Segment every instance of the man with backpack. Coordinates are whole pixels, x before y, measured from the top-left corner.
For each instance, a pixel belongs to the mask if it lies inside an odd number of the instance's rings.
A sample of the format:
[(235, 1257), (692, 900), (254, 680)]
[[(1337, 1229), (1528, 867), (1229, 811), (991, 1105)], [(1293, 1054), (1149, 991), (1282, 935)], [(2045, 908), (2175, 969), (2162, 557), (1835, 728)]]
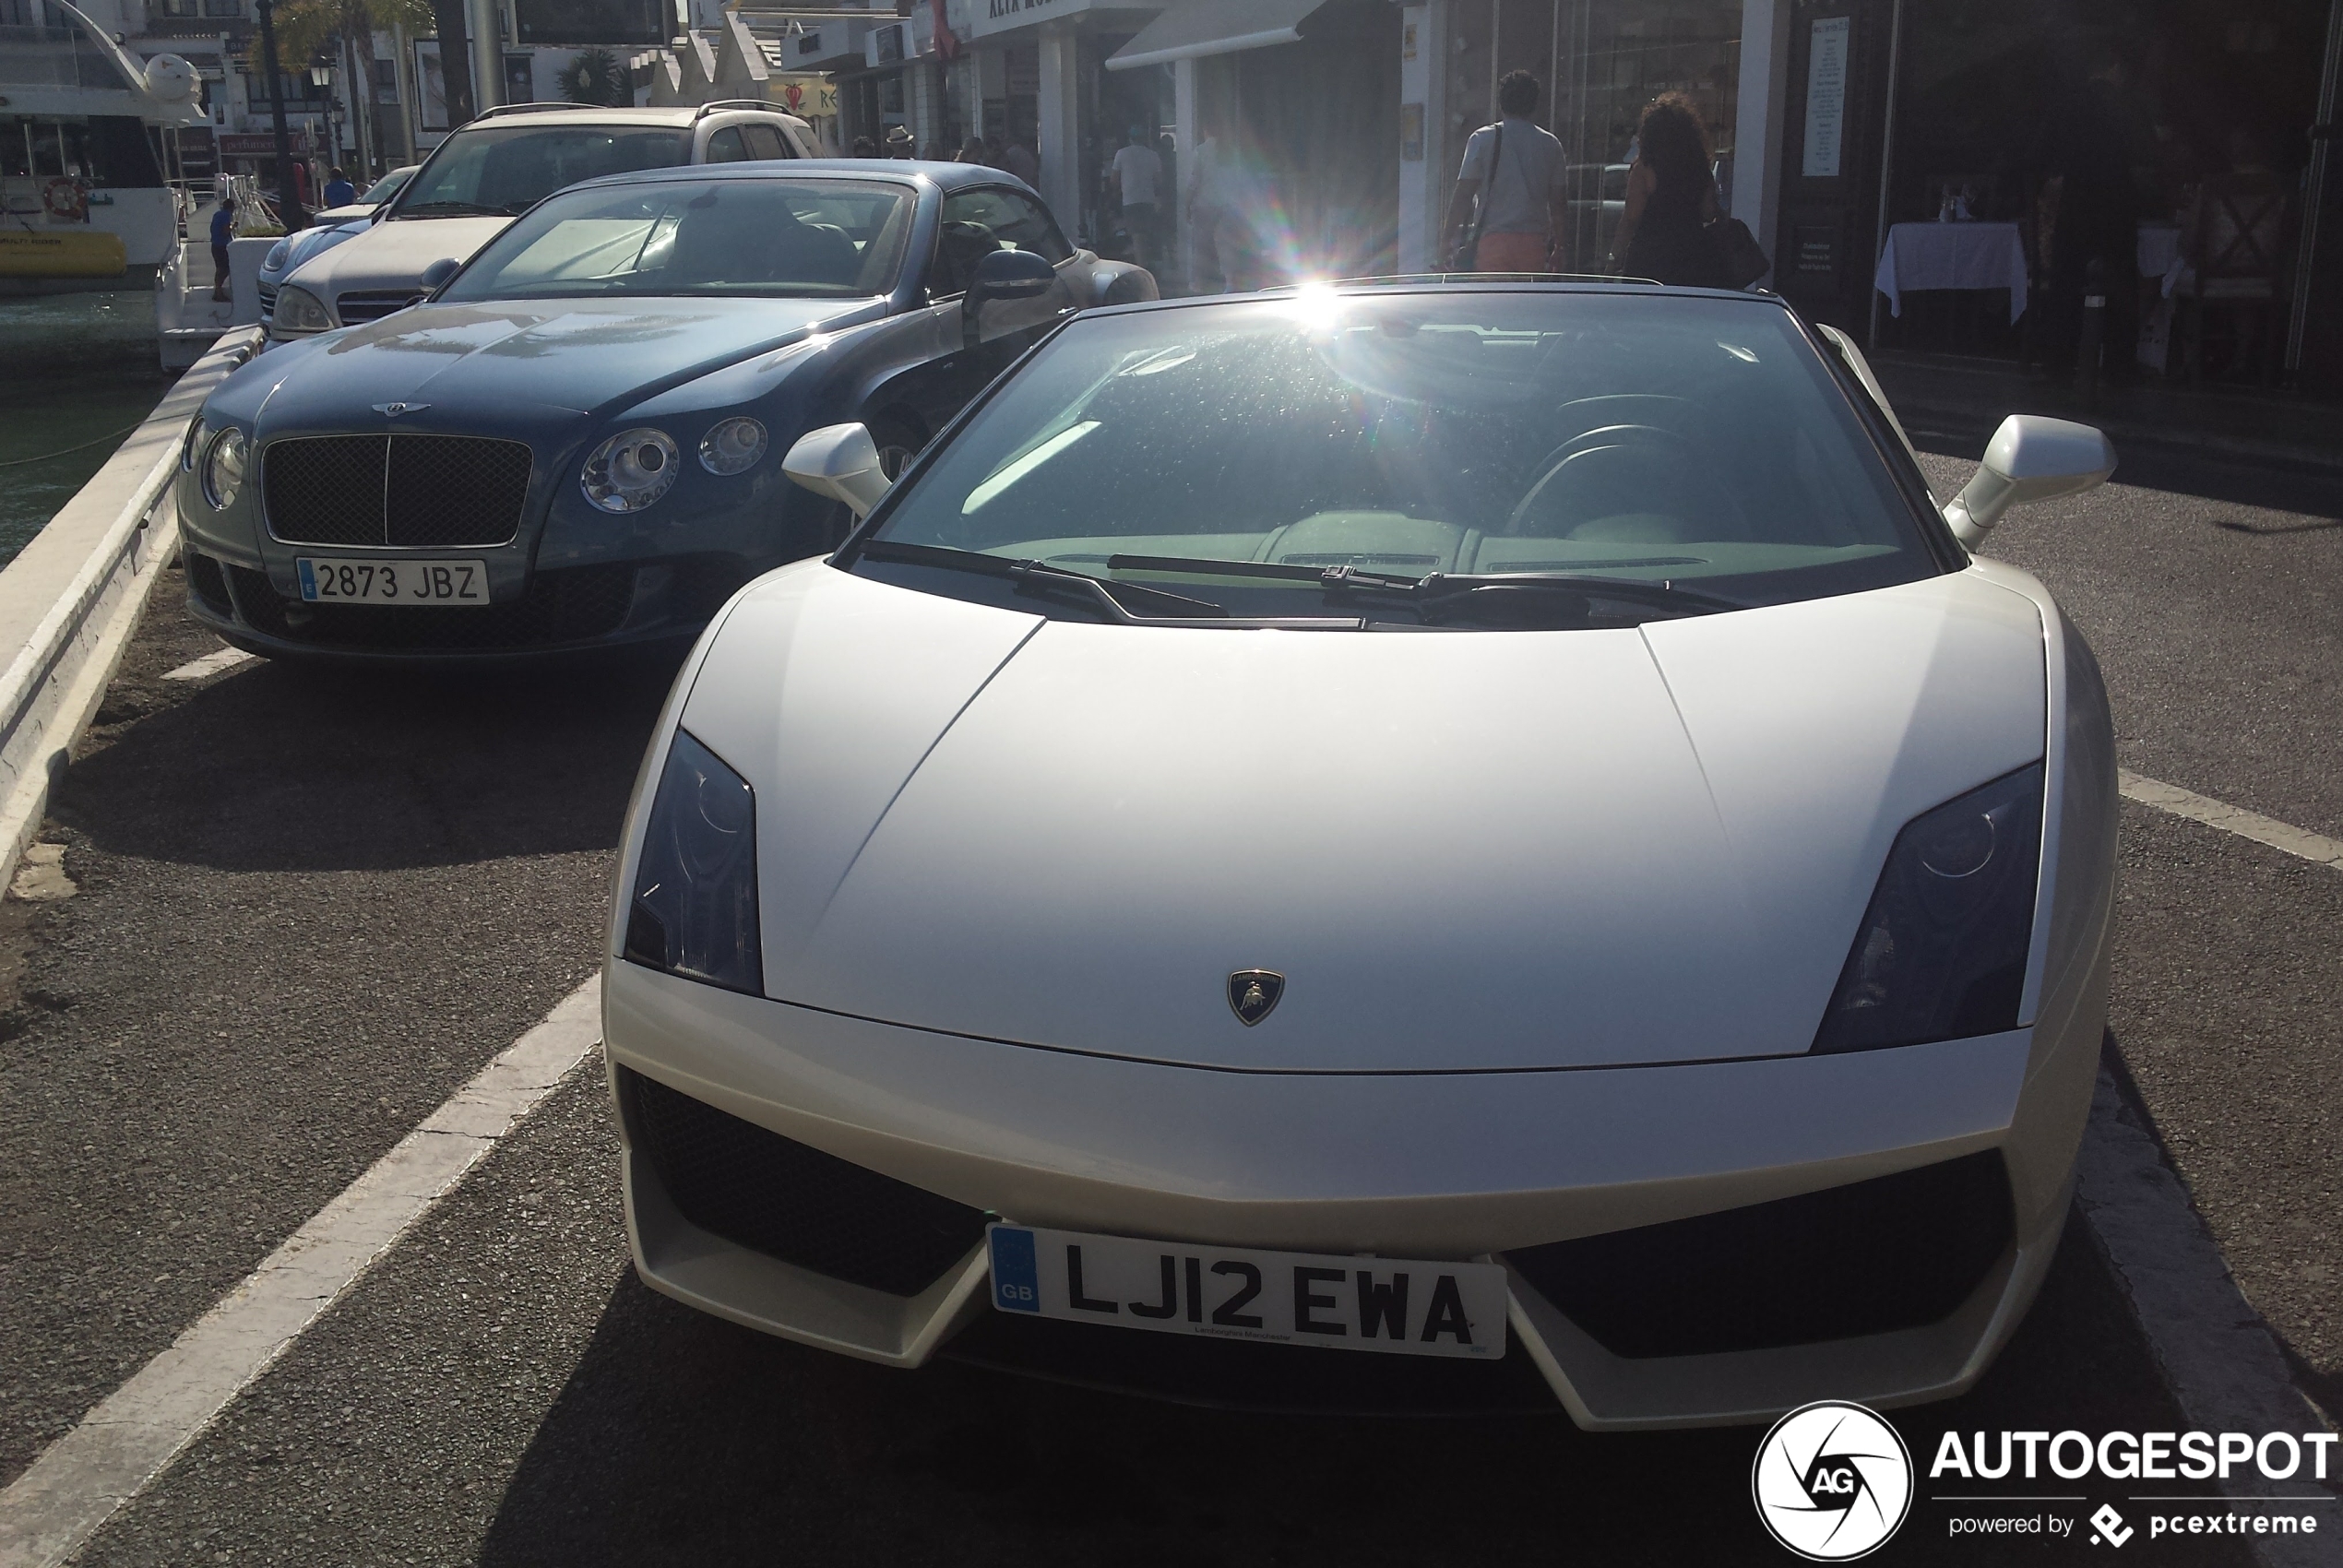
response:
[(1566, 159), (1561, 142), (1532, 119), (1541, 97), (1541, 83), (1526, 69), (1505, 74), (1497, 86), (1502, 119), (1471, 134), (1444, 230), (1450, 268), (1460, 271), (1531, 273), (1552, 270), (1553, 251), (1564, 231), (1567, 209)]

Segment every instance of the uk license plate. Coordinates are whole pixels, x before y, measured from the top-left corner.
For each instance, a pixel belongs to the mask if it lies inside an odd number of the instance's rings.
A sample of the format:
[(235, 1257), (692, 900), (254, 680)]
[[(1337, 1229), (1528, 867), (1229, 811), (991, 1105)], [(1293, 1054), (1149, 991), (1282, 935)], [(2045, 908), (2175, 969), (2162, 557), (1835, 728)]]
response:
[(1002, 1311), (1146, 1331), (1401, 1354), (1495, 1359), (1505, 1353), (1507, 1296), (1504, 1270), (1495, 1265), (1288, 1253), (1172, 1243), (993, 1223), (988, 1229), (993, 1304)]
[(295, 563), (303, 600), (315, 602), (358, 602), (399, 606), (486, 605), (491, 601), (485, 564), (475, 560), (448, 559), (428, 560), (412, 559), (303, 558)]

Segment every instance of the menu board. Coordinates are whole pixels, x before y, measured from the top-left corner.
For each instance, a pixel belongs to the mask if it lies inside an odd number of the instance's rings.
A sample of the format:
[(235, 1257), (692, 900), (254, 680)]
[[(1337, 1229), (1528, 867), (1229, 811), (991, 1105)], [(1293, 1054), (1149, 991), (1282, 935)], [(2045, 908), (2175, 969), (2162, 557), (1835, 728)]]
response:
[(1835, 177), (1840, 174), (1842, 137), (1846, 112), (1848, 60), (1851, 18), (1843, 17), (1819, 18), (1813, 23), (1807, 84), (1802, 172), (1805, 177)]

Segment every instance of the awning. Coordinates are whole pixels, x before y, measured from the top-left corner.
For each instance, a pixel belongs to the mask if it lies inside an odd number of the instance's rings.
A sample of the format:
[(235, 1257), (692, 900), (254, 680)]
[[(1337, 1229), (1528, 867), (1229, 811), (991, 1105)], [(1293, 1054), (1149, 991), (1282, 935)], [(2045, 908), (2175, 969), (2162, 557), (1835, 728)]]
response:
[(1176, 0), (1105, 62), (1109, 70), (1121, 70), (1299, 42), (1302, 21), (1322, 6), (1326, 0)]

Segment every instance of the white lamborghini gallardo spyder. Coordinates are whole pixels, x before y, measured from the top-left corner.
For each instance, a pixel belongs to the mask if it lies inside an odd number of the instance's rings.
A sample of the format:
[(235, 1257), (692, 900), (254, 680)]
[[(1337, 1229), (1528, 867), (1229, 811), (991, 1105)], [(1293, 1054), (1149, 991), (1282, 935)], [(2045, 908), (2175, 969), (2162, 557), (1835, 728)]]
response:
[(2028, 1308), (2061, 1234), (2105, 1016), (2116, 814), (2111, 719), (2093, 655), (2039, 582), (1968, 552), (2011, 505), (2086, 490), (2114, 466), (2098, 431), (2013, 417), (1958, 496), (1934, 497), (1860, 353), (1769, 297), (1622, 284), (1394, 282), (1093, 312), (1051, 334), (889, 486), (861, 425), (816, 431), (789, 455), (791, 476), (864, 515), (844, 548), (753, 582), (717, 617), (677, 680), (632, 802), (609, 935), (604, 1020), (636, 1265), (655, 1289), (804, 1344), (909, 1368), (940, 1353), (1201, 1402), (1472, 1408), (1554, 1401), (1590, 1429), (1752, 1420), (1826, 1396), (1887, 1406), (1957, 1395), (1977, 1380)]

